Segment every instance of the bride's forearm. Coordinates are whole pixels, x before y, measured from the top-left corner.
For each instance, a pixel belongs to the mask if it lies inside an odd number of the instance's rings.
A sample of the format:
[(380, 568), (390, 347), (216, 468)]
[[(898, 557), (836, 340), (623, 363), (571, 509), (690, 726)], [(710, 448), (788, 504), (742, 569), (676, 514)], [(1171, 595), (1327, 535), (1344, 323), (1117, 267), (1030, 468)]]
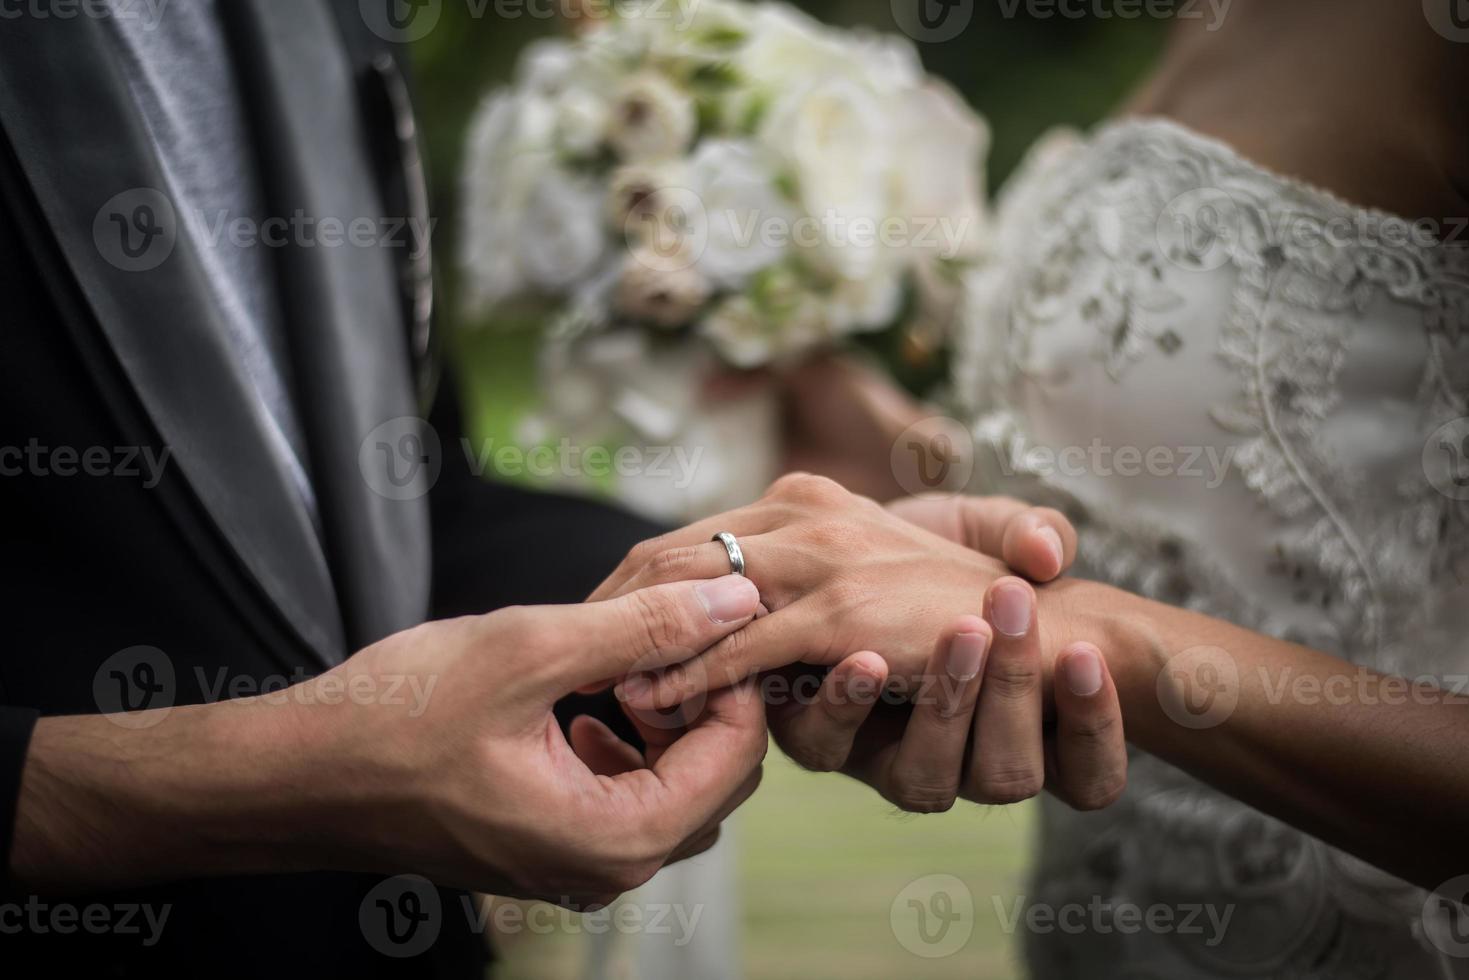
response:
[[(1379, 674), (1330, 655), (1094, 583), (1077, 583), (1058, 593), (1072, 630), (1104, 641), (1118, 686), (1129, 741), (1228, 793), (1383, 868), (1431, 889), (1469, 866), (1469, 848), (1463, 841), (1462, 822), (1469, 809), (1469, 773), (1461, 764), (1469, 755), (1469, 695), (1462, 691)], [(1402, 834), (1405, 800), (1413, 801), (1414, 835)]]

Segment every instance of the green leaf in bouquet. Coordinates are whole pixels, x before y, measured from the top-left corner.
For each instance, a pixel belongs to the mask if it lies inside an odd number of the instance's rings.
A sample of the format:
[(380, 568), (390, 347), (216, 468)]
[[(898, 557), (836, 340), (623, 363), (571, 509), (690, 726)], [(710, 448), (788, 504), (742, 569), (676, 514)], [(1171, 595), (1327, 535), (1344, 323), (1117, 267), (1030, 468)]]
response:
[(800, 189), (798, 180), (795, 174), (789, 171), (783, 171), (774, 175), (773, 182), (775, 187), (782, 196), (791, 202), (798, 202), (800, 195)]
[(744, 44), (747, 39), (747, 33), (732, 26), (719, 26), (705, 30), (695, 37), (696, 43), (709, 47), (723, 49), (729, 49), (736, 48)]
[(719, 133), (723, 125), (722, 101), (719, 97), (710, 95), (698, 95), (694, 100), (697, 124), (695, 143), (700, 142)]
[(746, 103), (735, 127), (738, 131), (747, 134), (752, 134), (756, 132), (770, 105), (770, 99), (767, 93), (761, 92), (752, 95)]
[(558, 163), (566, 170), (577, 175), (598, 178), (610, 173), (620, 162), (610, 146), (603, 141), (592, 154), (578, 154), (564, 153), (558, 159)]
[(742, 77), (737, 68), (728, 60), (705, 61), (697, 65), (689, 75), (688, 84), (697, 90), (726, 90), (740, 84)]

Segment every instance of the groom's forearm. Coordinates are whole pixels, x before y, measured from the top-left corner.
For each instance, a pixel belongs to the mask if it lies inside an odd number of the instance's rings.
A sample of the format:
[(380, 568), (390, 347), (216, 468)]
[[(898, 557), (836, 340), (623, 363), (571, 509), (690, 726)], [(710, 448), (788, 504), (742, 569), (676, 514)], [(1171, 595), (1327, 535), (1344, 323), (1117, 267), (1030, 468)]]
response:
[(332, 740), (311, 737), (304, 727), (317, 723), (292, 705), (257, 700), (175, 708), (124, 715), (45, 718), (36, 724), (22, 774), (10, 860), (11, 887), (39, 891), (75, 891), (136, 885), (188, 877), (301, 870), (326, 864), (351, 865), (350, 821), (335, 821), (331, 834), (317, 830), (345, 802), (333, 781), (343, 767), (325, 762)]

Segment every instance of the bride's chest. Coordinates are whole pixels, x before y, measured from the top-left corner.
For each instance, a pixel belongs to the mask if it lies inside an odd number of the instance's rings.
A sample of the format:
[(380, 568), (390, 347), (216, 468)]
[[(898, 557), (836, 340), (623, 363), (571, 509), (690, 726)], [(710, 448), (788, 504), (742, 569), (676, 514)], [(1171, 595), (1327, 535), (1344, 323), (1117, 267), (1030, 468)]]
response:
[(972, 283), (959, 380), (984, 407), (1017, 418), (1019, 438), (996, 449), (1001, 468), (1038, 476), (1099, 514), (1122, 515), (1210, 556), (1221, 567), (1305, 620), (1309, 609), (1347, 600), (1363, 608), (1367, 631), (1403, 598), (1396, 593), (1462, 574), (1452, 564), (1464, 550), (1464, 505), (1469, 496), (1469, 281), (1421, 250), (1392, 245), (1370, 215), (1324, 210), (1259, 174), (1184, 141), (1137, 139), (1125, 146), (1104, 147), (1022, 179), (996, 216), (994, 260)]

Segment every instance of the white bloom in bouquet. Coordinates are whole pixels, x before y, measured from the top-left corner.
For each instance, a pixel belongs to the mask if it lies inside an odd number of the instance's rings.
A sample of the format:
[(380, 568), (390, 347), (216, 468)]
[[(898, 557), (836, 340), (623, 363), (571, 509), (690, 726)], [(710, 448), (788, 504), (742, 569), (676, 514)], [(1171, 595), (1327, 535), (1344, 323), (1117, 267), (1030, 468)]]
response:
[(516, 67), (516, 86), (522, 90), (548, 96), (555, 96), (580, 72), (583, 60), (573, 45), (565, 41), (549, 39), (530, 43), (522, 54)]
[(871, 331), (882, 329), (894, 322), (902, 307), (904, 296), (904, 284), (900, 276), (893, 272), (838, 281), (831, 294), (829, 316), (836, 333)]
[(655, 229), (670, 229), (678, 222), (672, 212), (685, 198), (691, 180), (686, 162), (682, 160), (664, 161), (623, 165), (610, 174), (606, 210), (614, 230), (620, 230), (632, 248)]
[(853, 79), (839, 77), (789, 95), (775, 104), (760, 136), (767, 145), (780, 148), (796, 186), (799, 204), (809, 219), (796, 242), (819, 268), (839, 277), (851, 279), (877, 273), (888, 259), (876, 236), (879, 224), (891, 213), (894, 169), (890, 145), (893, 123), (884, 101), (866, 86)]
[(773, 163), (768, 154), (750, 140), (712, 139), (701, 144), (688, 164), (688, 181), (704, 213), (706, 231), (697, 266), (719, 288), (741, 289), (751, 275), (780, 261), (788, 247), (788, 231), (797, 214), (777, 188)]
[(575, 157), (590, 156), (596, 152), (605, 138), (610, 127), (612, 111), (604, 98), (585, 89), (575, 89), (568, 92), (559, 100), (558, 107), (556, 137), (558, 146)]
[(745, 292), (723, 299), (702, 322), (702, 333), (729, 364), (740, 368), (753, 368), (812, 349), (831, 339), (829, 312), (788, 268), (778, 267), (763, 271)]
[(523, 211), (520, 242), (521, 264), (526, 280), (539, 291), (552, 292), (565, 290), (591, 275), (609, 249), (601, 217), (602, 188), (596, 181), (564, 172), (550, 171), (532, 188)]
[(617, 312), (633, 320), (648, 322), (656, 326), (668, 329), (684, 326), (704, 306), (710, 295), (710, 287), (706, 278), (692, 265), (681, 268), (668, 268), (663, 257), (645, 248), (635, 248), (624, 260), (614, 300)]
[(695, 108), (692, 98), (663, 76), (651, 71), (643, 71), (623, 81), (619, 86), (613, 104), (609, 136), (611, 144), (621, 159), (631, 161), (658, 160), (677, 156), (685, 150), (693, 137), (697, 123)]
[[(895, 173), (900, 177), (896, 190), (895, 213), (910, 216), (915, 228), (909, 245), (944, 260), (974, 260), (981, 250), (986, 221), (982, 191), (983, 161), (988, 153), (990, 138), (988, 129), (949, 87), (932, 81), (899, 95), (898, 129), (892, 140), (895, 151)], [(923, 235), (920, 224), (931, 230)]]
[(473, 127), (466, 172), (463, 263), (475, 309), (490, 314), (505, 303), (535, 303), (563, 340), (584, 331), (646, 326), (709, 345), (730, 363), (745, 368), (787, 359), (858, 332), (897, 326), (906, 314), (930, 319), (939, 306), (925, 295), (979, 255), (985, 231), (981, 187), (988, 135), (982, 121), (949, 89), (927, 77), (911, 43), (892, 36), (832, 29), (785, 5), (702, 0), (627, 6), (574, 40), (539, 42), (523, 55), (511, 87), (488, 98)]

